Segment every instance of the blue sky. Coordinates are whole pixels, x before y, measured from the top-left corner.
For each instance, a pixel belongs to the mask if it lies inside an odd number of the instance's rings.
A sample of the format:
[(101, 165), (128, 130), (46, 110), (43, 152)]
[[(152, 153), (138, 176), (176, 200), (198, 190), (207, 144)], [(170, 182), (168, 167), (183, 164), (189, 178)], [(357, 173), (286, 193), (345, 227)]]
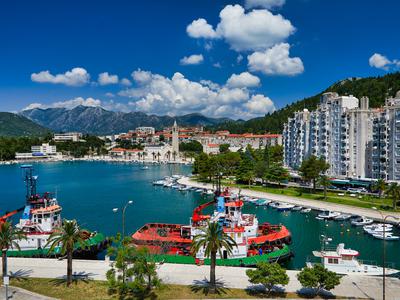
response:
[[(128, 111), (139, 110), (151, 113), (176, 115), (193, 112), (199, 112), (214, 117), (248, 118), (259, 116), (299, 99), (316, 94), (334, 82), (349, 77), (360, 77), (380, 75), (400, 69), (400, 42), (398, 38), (400, 2), (388, 0), (375, 1), (371, 0), (254, 0), (232, 1), (193, 0), (189, 1), (9, 1), (0, 3), (0, 91), (1, 111), (18, 111), (33, 103), (32, 107), (73, 106), (79, 104), (100, 105), (108, 109)], [(98, 75), (103, 72), (103, 80), (99, 80)]]

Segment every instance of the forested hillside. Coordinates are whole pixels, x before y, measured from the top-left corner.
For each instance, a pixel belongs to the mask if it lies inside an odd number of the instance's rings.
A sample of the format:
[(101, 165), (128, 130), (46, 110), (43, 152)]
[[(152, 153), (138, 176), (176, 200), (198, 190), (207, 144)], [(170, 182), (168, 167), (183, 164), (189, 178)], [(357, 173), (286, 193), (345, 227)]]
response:
[(246, 132), (261, 133), (267, 132), (274, 133), (278, 133), (282, 132), (283, 126), (288, 117), (292, 116), (294, 112), (306, 108), (310, 110), (314, 110), (319, 102), (321, 94), (325, 92), (336, 92), (340, 95), (353, 95), (359, 98), (363, 96), (368, 96), (370, 100), (370, 107), (378, 107), (384, 104), (386, 96), (394, 96), (400, 89), (400, 72), (396, 72), (380, 77), (354, 78), (343, 80), (334, 84), (322, 92), (316, 95), (293, 103), (285, 107), (263, 117), (251, 119), (247, 121), (229, 121), (207, 128), (211, 130), (228, 130), (233, 133), (242, 133)]

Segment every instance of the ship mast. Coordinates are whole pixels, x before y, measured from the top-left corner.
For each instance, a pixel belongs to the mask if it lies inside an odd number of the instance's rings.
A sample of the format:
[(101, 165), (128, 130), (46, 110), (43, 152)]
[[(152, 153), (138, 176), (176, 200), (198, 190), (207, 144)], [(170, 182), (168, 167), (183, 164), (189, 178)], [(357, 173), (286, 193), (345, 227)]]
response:
[(36, 184), (38, 176), (34, 176), (33, 173), (33, 166), (31, 165), (22, 165), (21, 168), (23, 169), (25, 186), (26, 186), (26, 204), (29, 205), (31, 199), (37, 194), (36, 191)]

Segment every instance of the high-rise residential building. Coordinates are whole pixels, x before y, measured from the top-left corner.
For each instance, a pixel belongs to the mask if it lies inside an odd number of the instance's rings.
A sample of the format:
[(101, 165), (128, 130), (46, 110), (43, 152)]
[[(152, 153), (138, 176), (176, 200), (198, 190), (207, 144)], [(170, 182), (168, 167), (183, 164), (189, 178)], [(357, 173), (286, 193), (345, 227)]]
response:
[(355, 177), (366, 177), (370, 176), (371, 170), (371, 161), (368, 156), (368, 147), (371, 147), (372, 133), (372, 112), (368, 107), (368, 98), (364, 97), (360, 100), (353, 96), (340, 96), (336, 93), (325, 93), (321, 96), (321, 100), (316, 110), (310, 112), (306, 109), (300, 112), (296, 112), (293, 117), (288, 119), (288, 122), (284, 126), (283, 138), (284, 150), (284, 162), (286, 166), (296, 169), (300, 166), (303, 160), (311, 155), (322, 157), (326, 160), (330, 167), (327, 173), (332, 176)]
[(378, 110), (375, 114), (373, 121), (372, 157), (372, 178), (378, 179), (381, 178), (387, 180), (393, 180), (400, 181), (400, 90), (394, 98), (388, 98), (386, 101), (385, 106)]

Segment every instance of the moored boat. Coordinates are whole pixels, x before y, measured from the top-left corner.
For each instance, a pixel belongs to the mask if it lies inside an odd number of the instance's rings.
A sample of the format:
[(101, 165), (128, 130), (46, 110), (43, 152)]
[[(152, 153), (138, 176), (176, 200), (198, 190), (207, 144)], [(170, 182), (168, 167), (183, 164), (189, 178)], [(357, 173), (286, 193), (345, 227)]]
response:
[[(370, 264), (365, 264), (358, 260), (359, 252), (355, 250), (349, 249), (345, 249), (343, 243), (341, 243), (335, 248), (325, 246), (321, 251), (313, 251), (313, 255), (318, 258), (320, 258), (320, 262), (325, 268), (338, 274), (351, 275), (379, 276), (383, 275), (383, 268), (379, 266)], [(399, 270), (389, 268), (385, 268), (385, 274), (388, 275), (396, 274), (400, 272)], [(309, 261), (305, 264), (310, 267), (315, 264), (314, 263)], [(325, 244), (325, 241), (322, 242)]]
[[(7, 255), (11, 257), (35, 257), (56, 256), (60, 255), (62, 245), (49, 252), (50, 245), (46, 245), (49, 237), (56, 229), (62, 225), (62, 221), (61, 214), (62, 208), (55, 197), (48, 192), (41, 194), (37, 193), (36, 189), (36, 185), (38, 177), (33, 175), (33, 167), (30, 165), (23, 165), (22, 168), (24, 172), (24, 178), (26, 186), (26, 202), (24, 206), (12, 212), (6, 214), (0, 218), (0, 222), (4, 222), (13, 215), (23, 212), (16, 227), (25, 233), (26, 239), (16, 240), (19, 249), (14, 248), (7, 251)], [(107, 248), (109, 241), (105, 236), (100, 233), (85, 231), (84, 233), (85, 244), (83, 248), (79, 244), (75, 244), (73, 256), (81, 258), (95, 258), (97, 254)]]
[(320, 219), (322, 219), (329, 220), (339, 216), (340, 214), (339, 212), (327, 211), (322, 212), (324, 213), (318, 214), (317, 218)]
[[(261, 261), (271, 262), (288, 260), (292, 255), (289, 245), (291, 244), (291, 235), (288, 229), (283, 225), (272, 225), (268, 223), (259, 224), (256, 216), (252, 214), (243, 214), (242, 210), (244, 203), (239, 197), (231, 195), (228, 190), (216, 195), (213, 200), (203, 204), (194, 209), (190, 225), (147, 223), (132, 235), (132, 242), (135, 247), (148, 247), (156, 261), (173, 263), (210, 264), (209, 259), (205, 257), (203, 248), (194, 254), (190, 253), (193, 237), (202, 233), (201, 229), (207, 226), (209, 221), (219, 223), (224, 232), (232, 237), (237, 244), (231, 253), (222, 248), (221, 255), (217, 253), (217, 265), (234, 266), (252, 266)], [(201, 214), (204, 208), (216, 205), (214, 212), (210, 215)]]
[(359, 217), (355, 219), (350, 223), (355, 226), (360, 226), (369, 225), (373, 223), (373, 220), (365, 217)]

